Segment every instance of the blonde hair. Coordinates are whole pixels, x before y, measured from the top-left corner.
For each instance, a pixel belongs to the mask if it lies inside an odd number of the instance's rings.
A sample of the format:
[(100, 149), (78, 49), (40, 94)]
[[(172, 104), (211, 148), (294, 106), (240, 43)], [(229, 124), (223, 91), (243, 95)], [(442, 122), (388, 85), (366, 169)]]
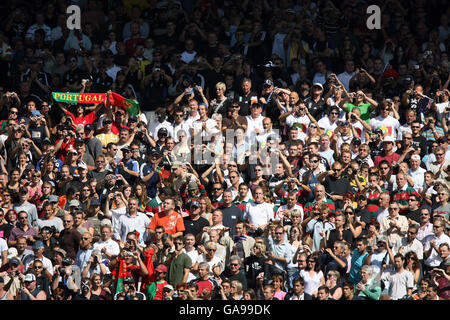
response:
[(222, 91), (226, 91), (226, 84), (222, 82), (218, 82), (215, 87), (224, 90)]

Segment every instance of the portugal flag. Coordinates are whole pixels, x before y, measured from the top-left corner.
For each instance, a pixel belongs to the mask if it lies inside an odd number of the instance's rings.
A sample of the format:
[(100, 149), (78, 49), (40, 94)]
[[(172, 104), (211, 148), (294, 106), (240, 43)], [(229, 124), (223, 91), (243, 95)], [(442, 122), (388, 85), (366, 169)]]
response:
[(127, 270), (126, 263), (124, 260), (125, 259), (120, 259), (119, 269), (117, 270), (116, 268), (117, 276), (117, 281), (116, 292), (120, 292), (124, 291), (124, 287), (123, 282), (127, 274)]
[(127, 111), (130, 116), (138, 116), (140, 111), (139, 106), (139, 104), (136, 100), (128, 99), (116, 93), (112, 92), (109, 95), (109, 100), (111, 104), (111, 105), (118, 106), (123, 108)]

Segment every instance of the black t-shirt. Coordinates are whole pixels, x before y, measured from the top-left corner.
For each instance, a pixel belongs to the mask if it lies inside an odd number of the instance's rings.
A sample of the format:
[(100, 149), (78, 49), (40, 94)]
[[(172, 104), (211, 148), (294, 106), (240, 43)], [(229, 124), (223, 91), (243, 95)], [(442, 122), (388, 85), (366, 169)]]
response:
[(368, 223), (370, 223), (372, 219), (371, 218), (371, 212), (366, 209), (368, 208), (363, 208), (365, 209), (360, 210), (362, 209), (357, 210), (359, 209), (356, 210), (356, 217), (359, 218), (360, 221), (365, 223), (366, 225), (364, 229), (368, 229), (367, 228)]
[(407, 218), (417, 222), (420, 223), (420, 212), (422, 208), (418, 208), (417, 210), (411, 211), (408, 209), (404, 214)]
[(326, 191), (330, 194), (335, 195), (342, 195), (348, 192), (351, 192), (352, 190), (348, 179), (346, 178), (341, 177), (337, 178), (335, 176), (331, 175), (327, 175), (325, 178), (324, 183), (323, 182)]
[(192, 220), (192, 218), (190, 217), (186, 217), (182, 220), (184, 220), (184, 224), (185, 228), (184, 234), (192, 233), (195, 237), (197, 234), (201, 233), (203, 229), (205, 226), (209, 226), (209, 221), (206, 219), (202, 217), (196, 220)]
[(415, 137), (413, 137), (413, 140), (412, 145), (417, 146), (420, 148), (420, 155), (422, 159), (428, 152), (428, 143), (426, 138), (420, 135), (421, 136)]
[(223, 279), (227, 278), (231, 281), (236, 280), (240, 281), (242, 284), (243, 290), (247, 290), (247, 279), (245, 273), (242, 269), (236, 274), (232, 274), (230, 270), (227, 267), (223, 273), (222, 271), (221, 278)]
[(240, 221), (244, 221), (243, 216), (243, 212), (240, 208), (235, 205), (230, 206), (232, 207), (226, 208), (220, 205), (219, 209), (222, 211), (223, 215), (223, 222), (222, 222), (225, 227), (230, 227), (230, 235), (232, 236), (236, 234), (235, 226), (236, 222)]
[(244, 265), (246, 270), (246, 276), (248, 287), (253, 288), (255, 288), (257, 283), (256, 278), (261, 272), (264, 272), (264, 265), (267, 260), (269, 260), (265, 257), (259, 257), (255, 255), (251, 255), (244, 260)]
[(333, 248), (333, 244), (337, 241), (339, 241), (343, 240), (351, 244), (353, 243), (353, 239), (354, 239), (352, 232), (349, 229), (343, 230), (342, 235), (342, 240), (339, 234), (339, 231), (335, 229), (331, 230), (330, 231), (329, 236), (327, 242), (327, 247), (329, 248)]
[(310, 97), (305, 100), (305, 103), (308, 109), (311, 114), (315, 119), (319, 119), (321, 118), (323, 113), (326, 112), (326, 103), (322, 96), (317, 103), (315, 102), (312, 97)]

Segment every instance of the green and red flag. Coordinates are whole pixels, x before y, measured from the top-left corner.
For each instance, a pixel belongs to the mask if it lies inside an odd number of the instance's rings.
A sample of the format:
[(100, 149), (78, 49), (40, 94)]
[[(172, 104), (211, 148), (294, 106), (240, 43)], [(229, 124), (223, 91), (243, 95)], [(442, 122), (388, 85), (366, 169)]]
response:
[(124, 108), (130, 116), (138, 116), (140, 112), (139, 106), (139, 102), (135, 100), (129, 99), (126, 98), (116, 93), (110, 91), (109, 96), (109, 100), (112, 106), (118, 106)]
[(120, 259), (120, 263), (118, 272), (117, 277), (117, 281), (116, 292), (123, 292), (124, 290), (124, 278), (125, 278), (127, 274), (127, 270), (126, 263), (124, 259)]
[(158, 172), (159, 176), (163, 179), (168, 179), (170, 176), (171, 172), (162, 168), (158, 167), (157, 167), (156, 171)]

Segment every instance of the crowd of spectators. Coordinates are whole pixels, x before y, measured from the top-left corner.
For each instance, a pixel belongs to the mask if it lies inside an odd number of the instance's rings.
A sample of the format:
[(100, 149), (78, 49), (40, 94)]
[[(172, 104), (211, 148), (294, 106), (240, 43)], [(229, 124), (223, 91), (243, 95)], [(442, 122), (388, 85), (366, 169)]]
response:
[[(0, 300), (448, 300), (450, 296), (449, 230), (450, 118), (449, 6), (445, 0), (400, 0), (372, 1), (381, 8), (381, 30), (367, 29), (367, 1), (287, 0), (167, 0), (104, 1), (100, 0), (16, 1), (1, 2), (0, 9)], [(106, 93), (106, 102), (96, 104), (61, 103), (52, 99), (52, 92)], [(68, 30), (66, 8), (73, 3), (81, 8), (81, 29)], [(139, 104), (138, 115), (111, 102), (112, 92)]]

